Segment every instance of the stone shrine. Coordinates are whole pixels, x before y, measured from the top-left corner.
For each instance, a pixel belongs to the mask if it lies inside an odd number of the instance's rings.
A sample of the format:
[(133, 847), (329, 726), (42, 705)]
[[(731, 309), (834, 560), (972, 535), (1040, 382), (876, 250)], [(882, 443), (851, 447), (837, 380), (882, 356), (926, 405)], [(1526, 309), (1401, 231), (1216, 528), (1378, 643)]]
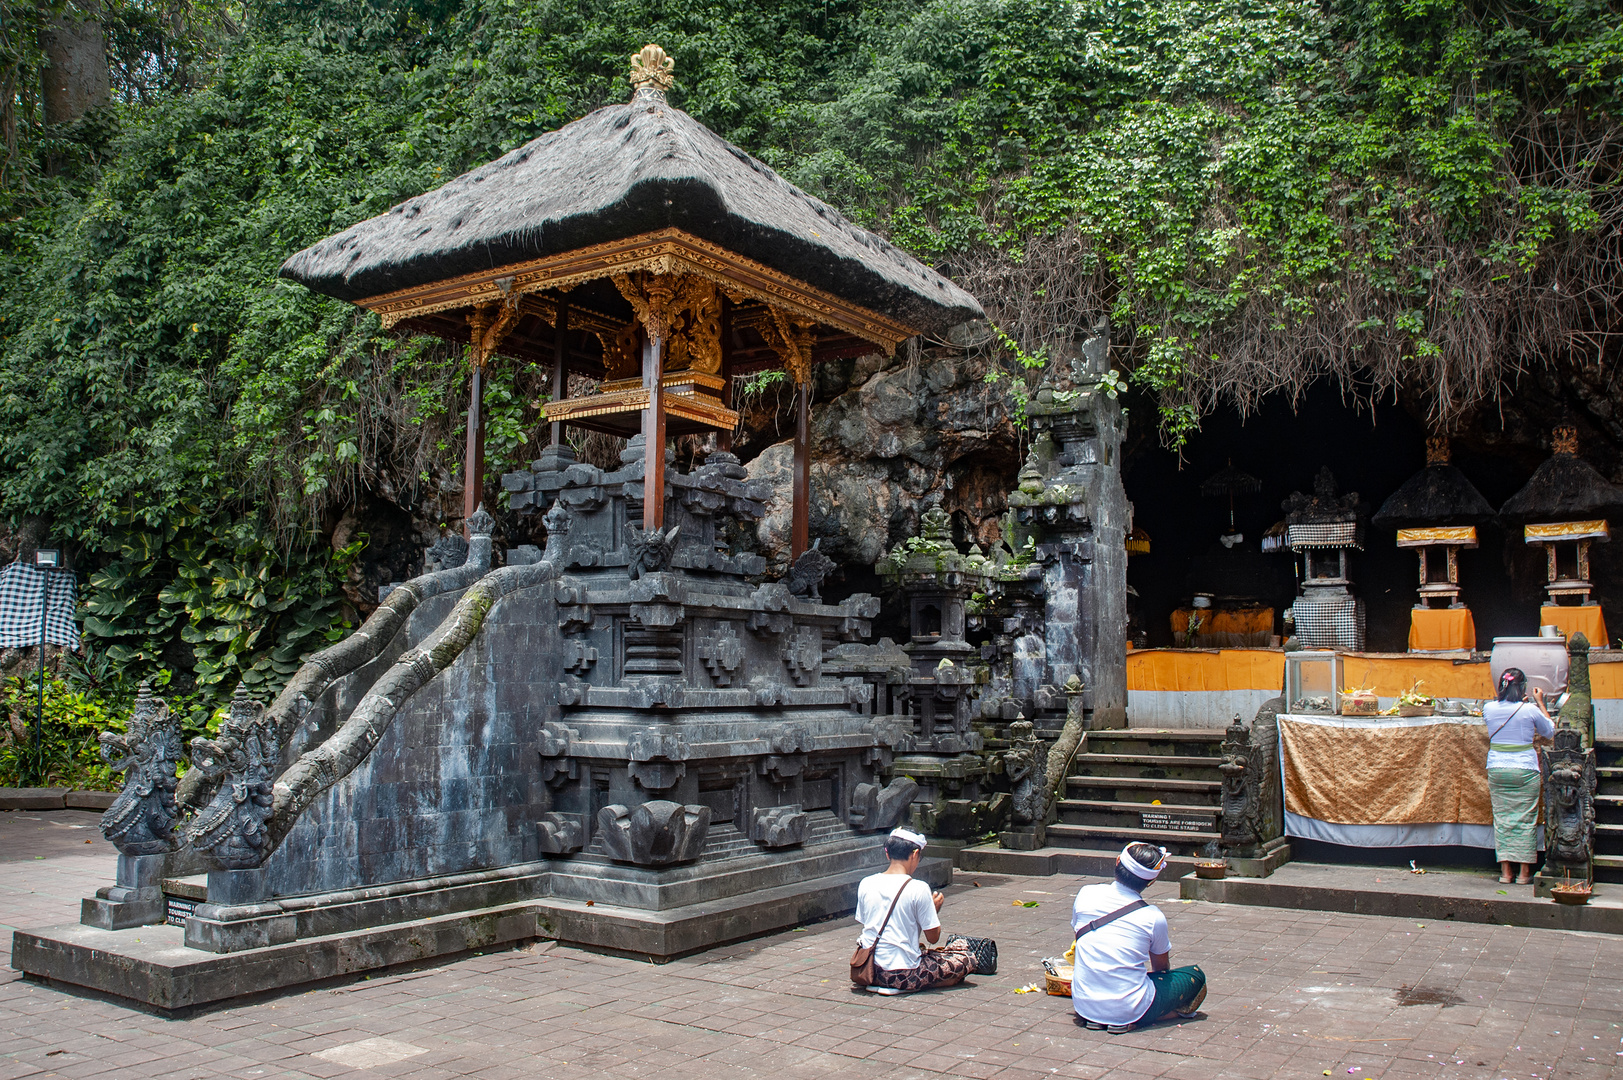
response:
[[(878, 350), (982, 316), (973, 297), (785, 181), (665, 102), (673, 64), (652, 45), (632, 59), (633, 102), (603, 109), (289, 259), (283, 274), (383, 314), (385, 323), (466, 342), (471, 360), (465, 549), (441, 542), (425, 574), (391, 589), (356, 633), (310, 658), (268, 708), (239, 691), (217, 734), (191, 742), (190, 769), (171, 795), (178, 738), (161, 702), (146, 695), (119, 750), (129, 758), (126, 791), (105, 825), (122, 852), (116, 883), (86, 903), (81, 924), (16, 934), (12, 962), (26, 972), (168, 1009), (535, 936), (660, 959), (852, 909), (857, 880), (883, 866), (882, 834), (911, 815), (921, 786), (896, 765), (903, 754), (980, 762), (962, 653), (963, 589), (944, 582), (937, 635), (915, 632), (912, 657), (889, 642), (865, 644), (879, 601), (861, 593), (831, 605), (819, 599), (829, 561), (805, 541), (806, 417), (813, 363)], [(727, 541), (763, 514), (766, 494), (728, 450), (733, 375), (782, 367), (799, 389), (793, 566), (784, 581), (761, 581), (765, 563)], [(553, 361), (552, 444), (530, 468), (501, 477), (514, 511), (543, 518), (546, 549), (519, 545), (500, 560), (482, 499), (481, 373), (502, 356)], [(1097, 424), (1087, 403), (1050, 422), (1078, 479), (1099, 461)], [(1064, 508), (1066, 611), (1087, 588), (1086, 492)], [(613, 470), (579, 462), (561, 438), (563, 424), (632, 436)], [(674, 467), (669, 437), (715, 431), (718, 448), (686, 472)], [(951, 867), (928, 859), (919, 875), (941, 886)], [(595, 380), (595, 389), (565, 398), (573, 375)], [(1120, 558), (1122, 517), (1104, 518)], [(1106, 466), (1121, 434), (1106, 420)]]

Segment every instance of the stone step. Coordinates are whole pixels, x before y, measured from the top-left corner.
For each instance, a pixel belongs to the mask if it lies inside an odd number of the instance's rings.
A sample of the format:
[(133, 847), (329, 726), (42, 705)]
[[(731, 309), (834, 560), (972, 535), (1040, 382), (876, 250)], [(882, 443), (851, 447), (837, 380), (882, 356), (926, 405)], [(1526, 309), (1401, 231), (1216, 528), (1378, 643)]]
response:
[(1123, 802), (1148, 803), (1156, 799), (1166, 803), (1180, 803), (1215, 807), (1221, 797), (1221, 782), (1213, 780), (1181, 780), (1147, 777), (1073, 776), (1066, 779), (1067, 793), (1070, 797), (1085, 799), (1112, 799)]
[(1067, 784), (1081, 786), (1102, 786), (1100, 782), (1123, 789), (1154, 788), (1191, 793), (1221, 793), (1221, 781), (1211, 780), (1184, 780), (1164, 778), (1126, 777), (1103, 777), (1072, 774), (1067, 777)]
[(1137, 754), (1151, 756), (1201, 755), (1214, 752), (1225, 736), (1222, 730), (1198, 729), (1130, 729), (1087, 732), (1085, 747), (1090, 752)]
[(1050, 843), (1072, 841), (1078, 842), (1067, 846), (1089, 846), (1107, 849), (1113, 846), (1118, 851), (1127, 841), (1139, 841), (1169, 847), (1174, 844), (1202, 846), (1216, 840), (1217, 832), (1160, 830), (1136, 828), (1075, 825), (1060, 823), (1046, 827)]
[(1102, 729), (1087, 732), (1088, 739), (1111, 739), (1148, 741), (1161, 740), (1220, 743), (1226, 736), (1225, 728), (1181, 728), (1159, 729), (1146, 728)]
[(1597, 881), (1610, 882), (1623, 882), (1623, 854), (1597, 854), (1593, 858), (1595, 877)]
[(1623, 823), (1605, 823), (1597, 822), (1595, 826), (1595, 847), (1597, 855), (1618, 856), (1623, 856)]
[(1155, 805), (1145, 802), (1131, 802), (1085, 799), (1063, 799), (1057, 805), (1061, 822), (1070, 825), (1085, 825), (1134, 829), (1141, 828), (1143, 814), (1165, 814), (1187, 831), (1216, 831), (1216, 822), (1222, 811), (1218, 807), (1193, 805)]
[(1221, 775), (1217, 769), (1222, 759), (1214, 757), (1186, 755), (1154, 755), (1087, 753), (1078, 755), (1072, 762), (1071, 777), (1127, 777), (1211, 781), (1221, 782)]

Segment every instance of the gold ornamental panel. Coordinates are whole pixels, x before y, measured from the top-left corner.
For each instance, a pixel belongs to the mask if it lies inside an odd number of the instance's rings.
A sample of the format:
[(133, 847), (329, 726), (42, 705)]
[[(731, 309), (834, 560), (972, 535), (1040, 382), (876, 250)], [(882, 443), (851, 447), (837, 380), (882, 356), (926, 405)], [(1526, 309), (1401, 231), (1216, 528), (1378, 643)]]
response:
[(1428, 527), (1401, 529), (1397, 530), (1397, 546), (1401, 548), (1440, 545), (1450, 545), (1474, 548), (1479, 544), (1475, 527), (1469, 526), (1457, 526), (1455, 527)]
[(1609, 528), (1606, 519), (1559, 523), (1531, 524), (1524, 527), (1525, 542), (1531, 544), (1558, 541), (1572, 541), (1586, 539), (1609, 540)]

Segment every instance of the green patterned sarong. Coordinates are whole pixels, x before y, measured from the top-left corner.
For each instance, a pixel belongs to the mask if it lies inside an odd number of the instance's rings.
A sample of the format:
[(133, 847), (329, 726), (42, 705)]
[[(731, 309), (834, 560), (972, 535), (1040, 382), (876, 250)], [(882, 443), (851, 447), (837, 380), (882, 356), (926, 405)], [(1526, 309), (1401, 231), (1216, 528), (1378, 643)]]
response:
[(1147, 1024), (1172, 1017), (1178, 1012), (1189, 1008), (1206, 984), (1205, 974), (1196, 964), (1169, 970), (1148, 972), (1148, 977), (1154, 987), (1154, 998), (1139, 1023)]
[(1499, 862), (1531, 864), (1537, 861), (1536, 833), (1542, 774), (1535, 770), (1523, 769), (1487, 769), (1494, 822), (1496, 857)]

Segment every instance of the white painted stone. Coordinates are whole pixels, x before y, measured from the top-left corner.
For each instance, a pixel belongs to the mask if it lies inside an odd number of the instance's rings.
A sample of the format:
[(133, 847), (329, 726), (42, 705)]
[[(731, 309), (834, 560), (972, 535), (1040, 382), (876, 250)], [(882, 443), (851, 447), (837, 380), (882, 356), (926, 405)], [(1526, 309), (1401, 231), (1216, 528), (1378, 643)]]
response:
[(358, 1069), (372, 1068), (402, 1061), (426, 1052), (424, 1048), (382, 1037), (376, 1037), (344, 1044), (311, 1055), (330, 1063)]

